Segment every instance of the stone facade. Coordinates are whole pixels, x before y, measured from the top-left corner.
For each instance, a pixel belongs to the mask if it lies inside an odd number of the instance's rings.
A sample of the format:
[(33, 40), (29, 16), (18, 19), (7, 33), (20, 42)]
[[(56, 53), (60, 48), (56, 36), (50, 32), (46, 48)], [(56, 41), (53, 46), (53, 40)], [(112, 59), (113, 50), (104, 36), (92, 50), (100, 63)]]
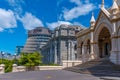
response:
[(99, 14), (98, 19), (95, 21), (93, 14), (90, 22), (91, 24), (90, 28), (80, 31), (76, 36), (77, 36), (77, 54), (78, 58), (82, 60), (84, 62), (94, 59), (108, 57), (111, 61), (112, 62), (115, 64), (116, 64), (120, 65), (120, 0), (114, 0), (112, 7), (107, 10), (106, 8), (105, 10), (104, 4), (104, 0), (103, 0), (100, 13)]
[(76, 32), (80, 30), (80, 27), (78, 26), (62, 25), (58, 26), (54, 31), (54, 34), (53, 34), (51, 39), (49, 41), (42, 49), (42, 55), (44, 56), (43, 61), (45, 63), (49, 63), (62, 64), (62, 60), (73, 60), (77, 59), (76, 46), (76, 38), (75, 36)]
[(48, 42), (51, 37), (51, 33), (52, 34), (51, 30), (47, 29), (49, 28), (40, 27), (36, 27), (38, 28), (28, 31), (28, 38), (26, 42), (26, 45), (24, 47), (22, 52), (28, 52), (26, 53), (35, 52), (41, 52), (41, 48)]

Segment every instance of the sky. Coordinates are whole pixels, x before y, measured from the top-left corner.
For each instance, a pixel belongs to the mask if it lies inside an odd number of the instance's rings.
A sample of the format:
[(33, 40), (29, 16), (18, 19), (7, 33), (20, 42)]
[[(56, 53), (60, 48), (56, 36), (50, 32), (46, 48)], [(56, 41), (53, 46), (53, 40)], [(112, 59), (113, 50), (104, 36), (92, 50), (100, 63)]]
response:
[[(8, 53), (15, 54), (16, 45), (17, 46), (24, 46), (26, 42), (27, 38), (27, 31), (35, 28), (40, 26), (43, 27), (47, 27), (51, 29), (51, 30), (55, 30), (53, 29), (61, 24), (81, 25), (83, 25), (86, 27), (89, 27), (90, 25), (90, 20), (92, 12), (93, 12), (96, 20), (100, 11), (101, 0), (0, 0), (0, 51), (3, 51)], [(114, 0), (105, 0), (105, 7), (108, 8), (112, 5), (112, 1)]]

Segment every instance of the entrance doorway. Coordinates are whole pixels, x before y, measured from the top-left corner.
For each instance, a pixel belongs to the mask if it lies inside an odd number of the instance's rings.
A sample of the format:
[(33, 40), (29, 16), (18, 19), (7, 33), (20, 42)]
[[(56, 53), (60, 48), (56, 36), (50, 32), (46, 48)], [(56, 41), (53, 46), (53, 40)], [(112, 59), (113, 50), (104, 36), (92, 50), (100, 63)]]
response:
[(104, 27), (101, 31), (99, 35), (98, 41), (99, 51), (99, 56), (100, 58), (109, 57), (110, 56), (111, 46), (111, 38), (110, 40), (111, 36), (110, 33), (108, 29)]

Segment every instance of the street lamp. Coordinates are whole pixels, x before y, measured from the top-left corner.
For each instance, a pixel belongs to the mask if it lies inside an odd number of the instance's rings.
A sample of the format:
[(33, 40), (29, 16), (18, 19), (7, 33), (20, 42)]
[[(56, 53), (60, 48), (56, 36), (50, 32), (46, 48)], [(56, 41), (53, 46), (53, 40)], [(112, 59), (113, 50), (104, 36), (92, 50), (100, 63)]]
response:
[(2, 64), (3, 64), (3, 60), (5, 52), (1, 51), (2, 60)]
[(14, 54), (14, 64), (16, 64), (16, 54)]

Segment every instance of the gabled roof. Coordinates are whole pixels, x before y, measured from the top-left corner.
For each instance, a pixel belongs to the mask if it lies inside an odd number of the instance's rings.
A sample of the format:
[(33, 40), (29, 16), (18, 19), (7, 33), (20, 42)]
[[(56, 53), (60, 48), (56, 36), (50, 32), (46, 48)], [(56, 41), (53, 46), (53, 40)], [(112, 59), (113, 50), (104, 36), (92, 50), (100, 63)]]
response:
[[(103, 9), (101, 9), (101, 10), (98, 17), (95, 24), (96, 27), (102, 14), (103, 13), (107, 20), (108, 19), (111, 23), (110, 14), (107, 10)], [(106, 14), (106, 12), (107, 12), (107, 13)]]

